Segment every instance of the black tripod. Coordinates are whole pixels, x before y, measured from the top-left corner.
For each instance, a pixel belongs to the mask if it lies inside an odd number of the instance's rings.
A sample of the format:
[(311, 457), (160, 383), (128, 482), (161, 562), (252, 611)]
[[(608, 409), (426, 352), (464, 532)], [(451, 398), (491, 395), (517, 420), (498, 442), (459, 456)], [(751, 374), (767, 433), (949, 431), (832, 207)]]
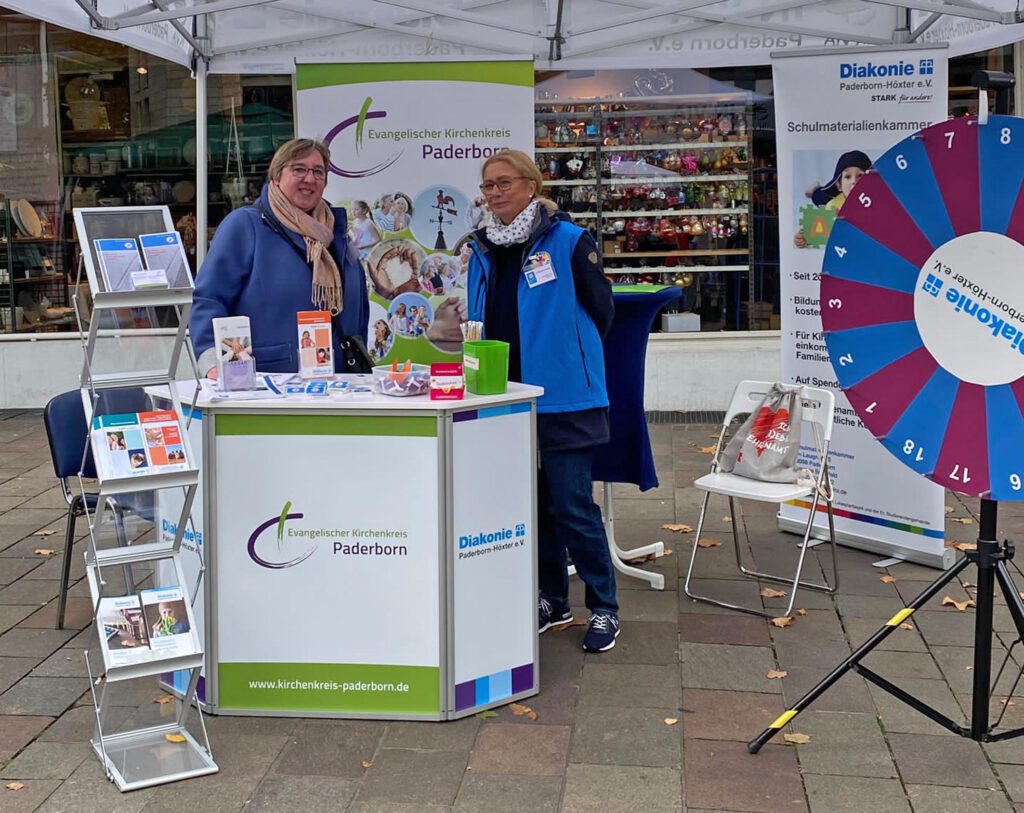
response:
[[(979, 741), (991, 742), (1013, 738), (1024, 734), (1024, 728), (995, 733), (989, 722), (992, 640), (995, 584), (997, 580), (1007, 602), (1019, 639), (1024, 639), (1024, 604), (1006, 565), (1014, 556), (1014, 546), (1009, 541), (996, 542), (997, 502), (982, 498), (979, 536), (976, 550), (968, 552), (942, 574), (818, 684), (759, 735), (748, 743), (748, 751), (756, 754), (770, 739), (849, 671), (855, 672), (955, 734)], [(917, 610), (934, 597), (972, 563), (978, 567), (976, 604), (971, 721), (969, 728), (965, 728), (863, 665), (861, 661)]]
[[(999, 583), (1009, 608), (1020, 641), (1024, 639), (1024, 604), (1006, 565), (1014, 556), (1014, 546), (1008, 541), (996, 542), (998, 505), (994, 500), (982, 499), (977, 549), (967, 553), (942, 574), (818, 684), (759, 735), (748, 743), (748, 750), (754, 755), (779, 731), (849, 671), (855, 672), (955, 734), (988, 743), (1024, 735), (1024, 728), (994, 733), (995, 724), (989, 723), (989, 706), (991, 694), (991, 662), (995, 581)], [(973, 667), (972, 703), (970, 728), (965, 728), (866, 667), (860, 662), (918, 609), (934, 597), (972, 562), (978, 569)], [(976, 71), (971, 82), (981, 90), (996, 90), (995, 113), (1009, 114), (1010, 93), (1015, 81), (1013, 75), (992, 71)], [(996, 681), (1009, 659), (1008, 653)], [(1013, 688), (1021, 679), (1019, 674)]]

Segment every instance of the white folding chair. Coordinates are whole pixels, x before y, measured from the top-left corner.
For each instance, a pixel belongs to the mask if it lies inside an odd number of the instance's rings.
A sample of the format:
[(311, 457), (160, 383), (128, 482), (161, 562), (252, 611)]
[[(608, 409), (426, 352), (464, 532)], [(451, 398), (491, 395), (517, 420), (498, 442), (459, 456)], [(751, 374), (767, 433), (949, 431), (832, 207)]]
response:
[[(767, 612), (759, 608), (736, 605), (715, 598), (694, 593), (691, 586), (709, 501), (712, 494), (722, 495), (728, 498), (737, 567), (744, 577), (792, 585), (787, 609), (781, 615), (790, 615), (795, 604), (798, 587), (833, 593), (839, 586), (831, 485), (828, 467), (828, 452), (833, 423), (834, 397), (830, 390), (805, 386), (801, 388), (802, 422), (811, 426), (818, 460), (817, 469), (797, 483), (777, 483), (760, 481), (720, 471), (720, 456), (728, 442), (728, 431), (734, 418), (750, 413), (756, 408), (772, 386), (772, 382), (748, 381), (739, 383), (725, 415), (709, 473), (695, 481), (694, 485), (705, 493), (684, 587), (685, 594), (694, 600), (767, 617), (780, 615), (777, 611)], [(742, 507), (737, 518), (736, 501), (745, 499), (766, 502), (782, 503), (811, 497), (811, 504), (794, 575), (786, 577), (754, 570), (743, 566), (737, 520), (742, 518)], [(812, 543), (813, 523), (822, 502), (827, 515), (832, 556), (833, 582), (817, 583), (800, 580), (807, 552)], [(749, 548), (750, 541), (745, 520), (743, 519), (744, 535)]]

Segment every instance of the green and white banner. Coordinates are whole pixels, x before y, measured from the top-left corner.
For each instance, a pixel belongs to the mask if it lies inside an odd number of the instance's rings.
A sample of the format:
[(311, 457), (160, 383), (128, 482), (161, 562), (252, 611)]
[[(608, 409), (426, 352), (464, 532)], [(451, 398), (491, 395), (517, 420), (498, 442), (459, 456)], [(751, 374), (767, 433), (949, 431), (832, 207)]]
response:
[(534, 66), (531, 60), (328, 64), (316, 63), (296, 65), (297, 135), (322, 139), (332, 151), (325, 198), (349, 211), (350, 232), (367, 272), (372, 301), (367, 346), (376, 362), (415, 360), (421, 362), (461, 360), (460, 316), (464, 315), (468, 256), (464, 238), (482, 223), (485, 213), (479, 187), (482, 160), (506, 147), (532, 153), (534, 140), (533, 113)]

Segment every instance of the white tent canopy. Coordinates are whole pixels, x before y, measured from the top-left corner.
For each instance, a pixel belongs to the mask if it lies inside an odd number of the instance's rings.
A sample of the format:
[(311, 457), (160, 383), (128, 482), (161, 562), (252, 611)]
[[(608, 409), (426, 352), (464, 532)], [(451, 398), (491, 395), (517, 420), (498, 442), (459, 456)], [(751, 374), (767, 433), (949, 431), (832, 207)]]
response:
[(210, 73), (292, 73), (296, 60), (377, 61), (444, 59), (476, 56), (533, 55), (539, 69), (622, 67), (710, 67), (767, 64), (771, 52), (799, 49), (902, 44), (948, 44), (951, 57), (1024, 39), (1023, 15), (1014, 0), (662, 0), (362, 0), (358, 3), (341, 0), (3, 0), (3, 5), (38, 19), (107, 38), (187, 66), (201, 58)]

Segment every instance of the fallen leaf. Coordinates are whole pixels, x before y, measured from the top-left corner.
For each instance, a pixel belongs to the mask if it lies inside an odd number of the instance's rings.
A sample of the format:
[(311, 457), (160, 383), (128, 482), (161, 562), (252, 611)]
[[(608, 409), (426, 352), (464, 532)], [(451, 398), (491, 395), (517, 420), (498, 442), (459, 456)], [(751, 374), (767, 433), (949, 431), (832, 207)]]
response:
[(976, 543), (954, 542), (951, 547), (958, 550), (962, 552), (975, 551), (977, 547)]
[(361, 763), (362, 768), (367, 769), (371, 768), (372, 766), (372, 762), (365, 760), (364, 759)]
[(186, 737), (181, 734), (175, 734), (169, 733), (164, 735), (166, 740), (173, 743), (181, 743), (186, 741)]
[(955, 509), (953, 506), (944, 506), (944, 511), (946, 514), (953, 513)]
[(173, 695), (163, 694), (154, 698), (154, 702), (162, 705), (172, 703), (175, 699)]
[(907, 622), (899, 624), (899, 629), (907, 631), (912, 631), (916, 628), (913, 625)]
[(717, 447), (714, 445), (709, 446), (699, 447), (699, 451), (700, 453), (713, 455), (715, 452)]
[(10, 782), (4, 786), (9, 790), (14, 791), (18, 791), (24, 788), (24, 784), (20, 782)]
[(537, 713), (527, 706), (516, 703), (510, 703), (509, 708), (515, 716), (526, 716), (532, 720), (537, 720)]
[(803, 608), (800, 608), (796, 611), (798, 616), (806, 616), (807, 614), (807, 610)]
[(971, 599), (966, 600), (962, 602), (958, 602), (951, 597), (945, 596), (941, 602), (941, 606), (953, 606), (960, 612), (964, 612), (969, 607), (975, 607), (976, 605), (975, 601)]
[(722, 544), (720, 540), (705, 537), (701, 539), (698, 543), (698, 547), (704, 548), (708, 548), (720, 546)]
[(692, 532), (693, 528), (687, 524), (677, 523), (668, 523), (662, 525), (661, 528), (666, 530), (683, 533), (687, 533)]
[(668, 726), (672, 726), (678, 724), (678, 718), (664, 718), (664, 723)]
[(884, 583), (890, 584), (896, 581), (895, 577), (889, 575), (885, 575), (880, 577), (880, 581)]
[(969, 525), (973, 524), (973, 519), (966, 517), (951, 517), (950, 520), (952, 522), (964, 525)]
[(726, 523), (731, 523), (733, 519), (729, 516), (723, 516), (722, 521)]
[(1015, 706), (1017, 705), (1015, 701), (1008, 699), (1001, 699), (1000, 703), (1007, 706)]
[(776, 590), (769, 587), (765, 587), (760, 592), (760, 596), (767, 598), (777, 598), (784, 597), (788, 594), (786, 591)]
[(784, 617), (777, 617), (771, 619), (771, 623), (775, 626), (779, 628), (783, 628), (787, 627), (793, 623), (794, 619), (790, 616), (786, 616)]
[(670, 556), (673, 554), (673, 550), (669, 548), (664, 548), (663, 555), (666, 556)]
[(962, 585), (965, 589), (976, 588), (977, 586), (976, 584), (965, 581), (961, 583)]
[(811, 737), (808, 735), (800, 733), (785, 733), (783, 739), (787, 742), (795, 744), (805, 744), (811, 741)]
[(780, 670), (770, 669), (765, 676), (769, 679), (778, 679), (785, 678), (789, 672)]
[(52, 549), (34, 549), (34, 554), (42, 556), (46, 556), (46, 557), (54, 555), (56, 551)]
[(572, 621), (553, 628), (553, 632), (562, 632), (570, 628), (574, 627), (587, 626), (588, 622), (583, 619), (575, 619)]
[(656, 561), (657, 558), (655, 554), (651, 553), (643, 556), (631, 559), (626, 560), (627, 564), (636, 565), (642, 564), (653, 561)]
[(52, 529), (44, 529), (36, 532), (32, 535), (35, 536), (46, 537), (57, 533), (57, 531)]
[(495, 718), (498, 716), (497, 712), (491, 710), (487, 710), (476, 714), (475, 716), (481, 719), (486, 719)]

